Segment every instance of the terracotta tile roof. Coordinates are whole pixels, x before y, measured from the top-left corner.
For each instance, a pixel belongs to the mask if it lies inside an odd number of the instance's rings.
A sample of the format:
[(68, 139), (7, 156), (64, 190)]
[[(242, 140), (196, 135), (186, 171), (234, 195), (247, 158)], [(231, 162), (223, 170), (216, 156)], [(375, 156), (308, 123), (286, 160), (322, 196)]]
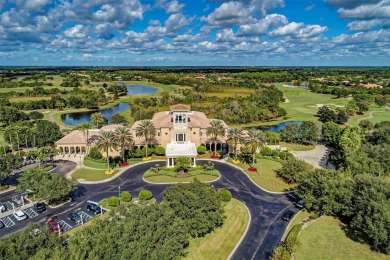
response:
[[(55, 145), (75, 144), (84, 144), (85, 142), (85, 138), (83, 132), (79, 130), (74, 130), (76, 131), (73, 131), (56, 142), (55, 141)], [(90, 130), (89, 131), (89, 136), (88, 134), (89, 140), (94, 140), (99, 133), (99, 130), (97, 129), (92, 129)]]
[(120, 124), (112, 124), (110, 125), (106, 125), (100, 128), (100, 130), (106, 130), (104, 131), (110, 130), (114, 130), (118, 127), (123, 126)]
[(190, 111), (191, 109), (191, 107), (187, 105), (183, 104), (176, 104), (178, 105), (174, 105), (170, 106), (170, 111), (182, 112), (183, 111)]

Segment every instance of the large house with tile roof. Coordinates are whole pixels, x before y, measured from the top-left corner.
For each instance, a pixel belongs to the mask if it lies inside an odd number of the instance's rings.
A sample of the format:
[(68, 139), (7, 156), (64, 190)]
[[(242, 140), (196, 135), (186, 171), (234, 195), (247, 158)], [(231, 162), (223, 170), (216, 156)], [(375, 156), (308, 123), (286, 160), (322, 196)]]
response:
[[(190, 106), (181, 104), (171, 106), (169, 111), (154, 113), (152, 121), (156, 129), (156, 135), (152, 143), (164, 147), (166, 152), (167, 162), (168, 167), (174, 167), (174, 158), (181, 156), (191, 157), (192, 161), (192, 165), (196, 166), (197, 147), (203, 145), (210, 150), (214, 145), (214, 140), (210, 140), (210, 137), (206, 135), (206, 130), (210, 125), (210, 119), (202, 112), (192, 111)], [(61, 154), (86, 154), (86, 136), (81, 130), (75, 130), (70, 133), (55, 143)], [(89, 130), (88, 142), (89, 146), (95, 146), (97, 137), (100, 130), (114, 131), (119, 125), (108, 125), (98, 129), (93, 129)], [(142, 137), (136, 137), (136, 130), (142, 121), (136, 121), (131, 127), (131, 132), (134, 138), (134, 143), (132, 149), (143, 148), (145, 142)], [(217, 150), (221, 149), (226, 143), (228, 132), (228, 127), (225, 122), (221, 120), (222, 125), (225, 130), (225, 136), (219, 138), (216, 142)], [(119, 155), (119, 151), (112, 151), (109, 155)]]

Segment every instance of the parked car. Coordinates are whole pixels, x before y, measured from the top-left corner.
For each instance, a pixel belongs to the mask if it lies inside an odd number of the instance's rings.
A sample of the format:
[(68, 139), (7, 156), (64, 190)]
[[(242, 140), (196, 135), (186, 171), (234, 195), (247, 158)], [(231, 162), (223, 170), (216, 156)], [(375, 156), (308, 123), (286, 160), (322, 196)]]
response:
[(302, 209), (304, 207), (305, 203), (303, 199), (300, 200), (296, 202), (296, 206), (297, 208)]
[(68, 218), (77, 224), (80, 224), (82, 221), (81, 216), (78, 214), (74, 212), (70, 212), (72, 213), (68, 214)]
[(27, 215), (21, 210), (19, 211), (17, 211), (13, 213), (13, 215), (18, 222), (22, 221), (26, 219), (27, 219)]
[(101, 213), (101, 209), (98, 205), (94, 204), (88, 204), (87, 206), (87, 210), (90, 211), (91, 211), (95, 214), (97, 214)]
[(5, 227), (4, 223), (0, 220), (0, 229), (4, 228)]
[(0, 211), (1, 213), (6, 211), (7, 210), (6, 206), (2, 203), (0, 201)]
[(285, 221), (289, 221), (293, 216), (295, 213), (293, 211), (287, 210), (289, 211), (284, 212), (281, 218), (281, 219)]
[(35, 210), (39, 213), (41, 213), (45, 211), (46, 211), (46, 207), (44, 203), (40, 202), (39, 202), (35, 204), (34, 205)]
[(62, 227), (60, 226), (58, 222), (53, 219), (49, 219), (47, 223), (49, 230), (56, 234), (63, 231)]

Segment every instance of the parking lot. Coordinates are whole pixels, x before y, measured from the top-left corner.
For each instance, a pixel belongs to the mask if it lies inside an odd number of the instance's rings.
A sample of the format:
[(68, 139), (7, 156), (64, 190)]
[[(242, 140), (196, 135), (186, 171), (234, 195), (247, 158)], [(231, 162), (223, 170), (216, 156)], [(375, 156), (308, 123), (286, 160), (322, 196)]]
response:
[[(45, 226), (48, 218), (53, 218), (61, 227), (61, 234), (65, 233), (72, 229), (76, 227), (84, 224), (91, 220), (98, 215), (93, 214), (87, 210), (87, 204), (89, 203), (84, 203), (79, 207), (71, 211), (67, 210), (69, 206), (68, 204), (63, 206), (64, 213), (58, 213), (57, 215), (53, 215), (53, 212), (59, 212), (59, 209), (52, 209), (46, 206), (46, 212), (38, 213), (34, 206), (27, 207), (21, 209), (17, 203), (13, 200), (3, 201), (1, 202), (6, 206), (5, 216), (1, 217), (0, 220), (4, 223), (4, 227), (2, 231), (0, 231), (0, 237), (6, 234), (12, 233), (20, 229), (26, 227), (30, 223), (38, 224), (40, 226)], [(17, 221), (13, 213), (20, 210), (22, 210), (27, 217), (25, 220)], [(81, 221), (77, 222), (73, 221), (69, 217), (70, 212), (75, 213), (79, 216)], [(104, 209), (102, 213), (105, 213)]]

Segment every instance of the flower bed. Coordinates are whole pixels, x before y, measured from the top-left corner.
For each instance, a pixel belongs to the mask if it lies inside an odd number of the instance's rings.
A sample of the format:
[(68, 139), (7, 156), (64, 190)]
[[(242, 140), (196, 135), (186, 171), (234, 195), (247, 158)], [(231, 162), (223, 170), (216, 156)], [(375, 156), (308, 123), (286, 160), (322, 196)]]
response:
[(215, 159), (219, 159), (219, 155), (211, 155), (210, 158)]
[(142, 158), (142, 161), (147, 161), (152, 159), (152, 157), (146, 157)]
[(240, 163), (240, 160), (232, 160), (232, 163), (236, 164)]
[(106, 169), (105, 174), (110, 175), (114, 174), (116, 172), (113, 170), (107, 170)]
[(129, 165), (130, 164), (126, 161), (124, 162), (119, 163), (120, 168), (121, 167), (125, 167)]
[(248, 170), (253, 172), (257, 172), (257, 168), (253, 167), (249, 167), (251, 168), (248, 168)]

